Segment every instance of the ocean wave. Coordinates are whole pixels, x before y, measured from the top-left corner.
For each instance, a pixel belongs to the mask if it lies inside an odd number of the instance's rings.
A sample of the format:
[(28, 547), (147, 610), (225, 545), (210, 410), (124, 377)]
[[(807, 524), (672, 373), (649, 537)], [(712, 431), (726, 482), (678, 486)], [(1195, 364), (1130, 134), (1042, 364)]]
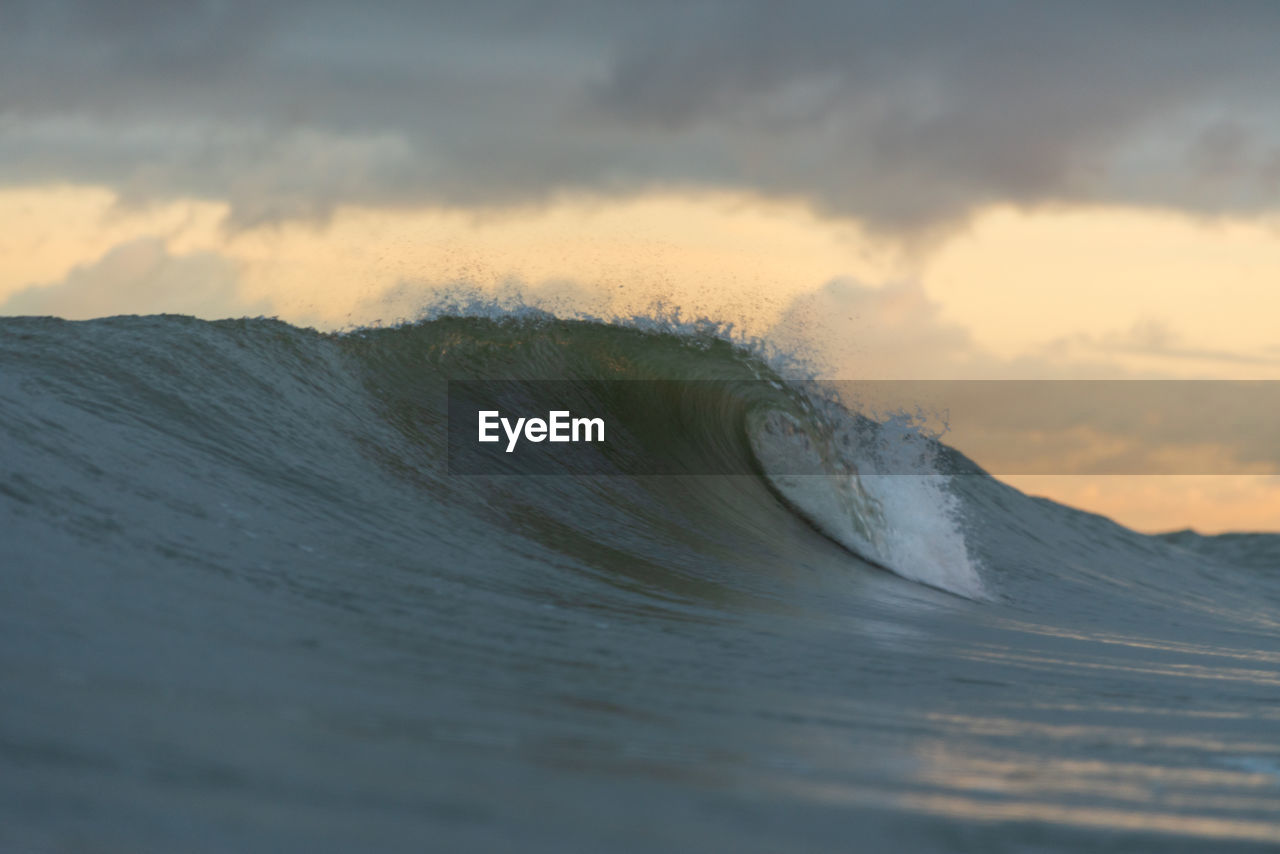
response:
[[(920, 850), (953, 850), (960, 832), (982, 849), (1044, 839), (1039, 824), (1022, 834), (1005, 816), (1031, 816), (1069, 835), (1152, 832), (1127, 848), (1169, 851), (1166, 832), (1190, 834), (1192, 850), (1236, 839), (1276, 840), (1271, 777), (1280, 537), (1143, 536), (1104, 518), (1019, 494), (903, 418), (865, 419), (787, 360), (714, 324), (651, 318), (611, 323), (492, 311), (330, 335), (269, 320), (206, 322), (184, 317), (123, 317), (76, 323), (43, 318), (0, 318), (0, 661), (14, 701), (0, 705), (0, 758), (23, 772), (0, 777), (6, 803), (0, 847), (75, 847), (88, 838), (117, 850), (321, 850), (525, 847), (545, 851), (608, 849), (641, 814), (653, 848), (673, 848), (715, 832), (710, 848), (790, 850), (820, 818), (815, 850), (846, 850), (850, 834)], [(589, 401), (628, 437), (612, 476), (570, 454), (558, 476), (451, 475), (446, 454), (450, 380), (522, 383), (539, 407), (613, 388), (613, 396)], [(625, 474), (656, 454), (668, 454), (666, 475)], [(649, 814), (676, 817), (651, 829)]]
[[(625, 577), (632, 566), (653, 565), (704, 583), (750, 566), (784, 563), (835, 565), (829, 543), (838, 544), (848, 556), (839, 572), (887, 571), (976, 601), (1011, 596), (1030, 601), (1048, 584), (1129, 584), (1148, 554), (1163, 561), (1172, 547), (1078, 512), (1020, 497), (903, 417), (874, 421), (850, 411), (829, 389), (804, 377), (797, 358), (733, 336), (730, 326), (661, 316), (614, 321), (559, 319), (535, 311), (455, 306), (460, 311), (394, 327), (322, 333), (270, 320), (206, 321), (174, 316), (114, 318), (78, 323), (32, 318), (4, 318), (3, 423), (16, 465), (6, 489), (12, 498), (83, 528), (141, 532), (174, 509), (150, 506), (167, 500), (210, 518), (260, 492), (299, 515), (366, 515), (371, 505), (348, 500), (363, 491), (376, 506), (398, 508), (391, 518), (443, 543), (485, 542), (492, 551), (527, 552), (532, 545), (561, 561)], [(662, 459), (664, 476), (594, 477), (588, 454), (564, 457), (564, 478), (461, 478), (449, 475), (446, 460), (447, 389), (450, 380), (529, 381), (535, 410), (576, 403), (618, 427), (628, 440), (611, 450), (621, 471), (643, 471), (643, 460)], [(1122, 567), (1097, 580), (1090, 571), (1065, 571), (1047, 542), (1080, 556), (1111, 549)], [(213, 565), (222, 559), (194, 534), (187, 548)], [(278, 510), (259, 510), (264, 525)], [(362, 535), (387, 522), (375, 518)], [(914, 456), (906, 468), (895, 457)]]

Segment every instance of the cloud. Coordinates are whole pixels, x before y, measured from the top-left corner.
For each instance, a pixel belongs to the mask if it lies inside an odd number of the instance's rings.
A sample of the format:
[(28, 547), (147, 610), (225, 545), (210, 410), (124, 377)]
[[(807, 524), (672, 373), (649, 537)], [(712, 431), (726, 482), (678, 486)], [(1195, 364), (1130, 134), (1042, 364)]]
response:
[(812, 353), (823, 362), (826, 375), (839, 379), (946, 378), (970, 375), (993, 361), (978, 349), (965, 328), (942, 320), (939, 305), (930, 299), (919, 283), (904, 282), (875, 287), (847, 279), (835, 279), (816, 291), (794, 299), (765, 338), (798, 353)]
[(75, 268), (60, 282), (31, 286), (13, 294), (0, 305), (0, 315), (49, 315), (72, 319), (85, 319), (109, 315), (174, 313), (192, 315), (208, 319), (262, 315), (270, 312), (269, 304), (264, 301), (246, 301), (239, 295), (236, 265), (217, 253), (201, 252), (183, 255), (172, 255), (161, 238), (140, 238), (114, 247), (94, 263)]
[(1183, 335), (1163, 321), (1149, 318), (1138, 322), (1123, 332), (1113, 332), (1101, 335), (1098, 344), (1103, 350), (1175, 359), (1260, 365), (1280, 364), (1280, 357), (1217, 349), (1198, 347), (1188, 343)]
[(1079, 333), (1050, 341), (1041, 349), (1044, 354), (1053, 354), (1059, 359), (1078, 357), (1083, 353), (1105, 356), (1137, 356), (1152, 359), (1213, 364), (1213, 363), (1262, 367), (1280, 364), (1280, 348), (1264, 348), (1254, 352), (1197, 346), (1180, 331), (1161, 319), (1150, 317), (1135, 322), (1127, 328), (1096, 333)]
[(1149, 2), (906, 4), (835, 0), (781, 6), (769, 0), (712, 0), (699, 4), (606, 2), (373, 4), (208, 2), (176, 5), (134, 0), (112, 3), (9, 1), (0, 38), (0, 180), (11, 184), (64, 180), (105, 183), (134, 200), (186, 195), (229, 200), (237, 224), (324, 216), (337, 205), (534, 205), (562, 193), (630, 193), (671, 186), (743, 189), (807, 201), (819, 209), (900, 233), (940, 227), (992, 202), (1032, 205), (1072, 202), (1149, 205), (1210, 214), (1274, 212), (1280, 203), (1280, 122), (1272, 80), (1280, 70), (1273, 35), (1280, 26), (1280, 7), (1271, 2), (1235, 2), (1228, 14), (1206, 4)]

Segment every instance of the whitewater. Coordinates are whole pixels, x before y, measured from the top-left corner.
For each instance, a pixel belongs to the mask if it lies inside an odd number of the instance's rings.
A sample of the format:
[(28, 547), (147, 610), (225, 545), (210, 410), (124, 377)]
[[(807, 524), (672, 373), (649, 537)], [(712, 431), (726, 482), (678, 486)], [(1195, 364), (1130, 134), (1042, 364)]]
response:
[[(893, 421), (871, 422), (787, 371), (763, 349), (696, 326), (494, 313), (327, 334), (266, 319), (208, 322), (178, 315), (97, 319), (0, 318), (0, 843), (3, 851), (1005, 851), (1273, 851), (1280, 839), (1280, 535), (1141, 535), (1104, 518), (1017, 493), (944, 444)], [(559, 399), (530, 401), (543, 414), (605, 382), (627, 389), (583, 408), (626, 436), (604, 475), (594, 446), (544, 475), (451, 473), (446, 442), (451, 381), (556, 381)], [(927, 458), (927, 473), (898, 474), (893, 453)]]

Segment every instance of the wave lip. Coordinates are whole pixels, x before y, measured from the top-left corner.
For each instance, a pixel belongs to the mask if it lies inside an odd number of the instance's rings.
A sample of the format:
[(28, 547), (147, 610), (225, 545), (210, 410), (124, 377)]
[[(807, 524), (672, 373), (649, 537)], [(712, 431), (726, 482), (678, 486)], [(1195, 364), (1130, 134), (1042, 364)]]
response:
[[(866, 444), (866, 429), (841, 409), (833, 434), (819, 435), (786, 413), (769, 413), (751, 433), (752, 445), (767, 480), (792, 508), (827, 536), (858, 555), (905, 578), (975, 600), (990, 598), (976, 560), (971, 555), (964, 537), (958, 499), (947, 489), (950, 476), (935, 470), (934, 474), (864, 474), (859, 469), (884, 462), (879, 446)], [(933, 456), (932, 444), (916, 434), (908, 434), (917, 454)], [(859, 432), (860, 441), (849, 441), (853, 431)], [(905, 444), (899, 441), (890, 446), (900, 448)]]

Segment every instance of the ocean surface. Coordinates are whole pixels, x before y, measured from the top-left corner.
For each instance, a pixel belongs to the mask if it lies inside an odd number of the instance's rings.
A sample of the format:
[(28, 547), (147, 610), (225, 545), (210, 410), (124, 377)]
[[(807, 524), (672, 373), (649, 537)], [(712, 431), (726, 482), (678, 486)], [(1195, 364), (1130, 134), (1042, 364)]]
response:
[[(878, 475), (853, 417), (790, 376), (775, 356), (698, 325), (565, 321), (527, 315), (436, 318), (405, 326), (325, 334), (269, 320), (207, 322), (175, 315), (79, 321), (0, 318), (0, 852), (702, 851), (763, 852), (1280, 851), (1280, 536), (1141, 535), (1103, 518), (1018, 493), (939, 445), (933, 475)], [(445, 454), (446, 381), (495, 378), (574, 382), (659, 378), (712, 382), (676, 426), (719, 454), (744, 455), (745, 475), (450, 475)], [(773, 468), (793, 450), (773, 414), (804, 432), (838, 438), (840, 470), (811, 476)], [(663, 430), (636, 428), (635, 454), (663, 454)], [(652, 410), (623, 400), (603, 416), (615, 424)]]

